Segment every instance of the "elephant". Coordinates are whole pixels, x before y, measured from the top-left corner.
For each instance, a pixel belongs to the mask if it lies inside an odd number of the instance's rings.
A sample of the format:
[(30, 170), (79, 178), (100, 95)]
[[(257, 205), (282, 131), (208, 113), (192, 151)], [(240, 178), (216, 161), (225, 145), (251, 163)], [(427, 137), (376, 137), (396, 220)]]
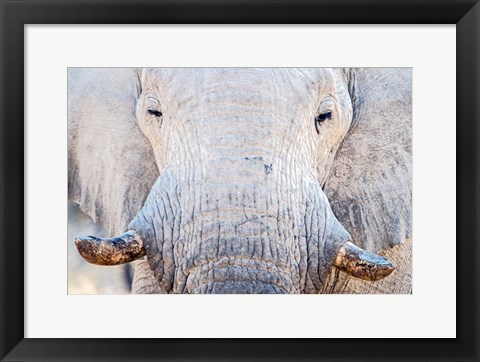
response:
[(68, 68), (68, 197), (97, 223), (103, 225), (112, 237), (79, 236), (74, 239), (78, 250), (88, 262), (101, 265), (136, 264), (131, 293), (146, 294), (277, 294), (350, 293), (409, 294), (412, 290), (412, 68)]

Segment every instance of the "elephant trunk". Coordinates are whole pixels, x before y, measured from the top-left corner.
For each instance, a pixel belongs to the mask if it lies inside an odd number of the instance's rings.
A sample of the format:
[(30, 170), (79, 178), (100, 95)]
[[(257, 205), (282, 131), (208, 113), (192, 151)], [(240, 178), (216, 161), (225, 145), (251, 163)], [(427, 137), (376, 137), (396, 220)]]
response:
[(280, 265), (277, 261), (265, 259), (263, 260), (243, 256), (241, 257), (224, 257), (209, 261), (192, 269), (188, 275), (183, 274), (175, 288), (177, 292), (182, 292), (196, 294), (284, 294), (297, 292), (292, 271), (288, 270), (285, 265)]

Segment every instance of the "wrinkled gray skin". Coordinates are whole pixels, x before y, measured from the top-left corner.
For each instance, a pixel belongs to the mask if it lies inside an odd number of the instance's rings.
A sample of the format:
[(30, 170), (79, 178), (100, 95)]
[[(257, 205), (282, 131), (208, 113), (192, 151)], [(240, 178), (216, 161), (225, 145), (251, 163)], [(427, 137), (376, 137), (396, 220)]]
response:
[[(113, 236), (132, 228), (142, 236), (147, 252), (146, 259), (137, 261), (132, 291), (141, 293), (411, 293), (411, 69), (393, 68), (325, 69), (232, 68), (82, 69), (69, 68), (69, 197), (97, 222), (105, 226)], [(339, 248), (349, 240), (364, 249), (386, 255), (397, 265), (397, 270), (385, 279), (377, 282), (360, 281), (331, 269)], [(331, 112), (331, 118), (315, 123), (316, 116)]]

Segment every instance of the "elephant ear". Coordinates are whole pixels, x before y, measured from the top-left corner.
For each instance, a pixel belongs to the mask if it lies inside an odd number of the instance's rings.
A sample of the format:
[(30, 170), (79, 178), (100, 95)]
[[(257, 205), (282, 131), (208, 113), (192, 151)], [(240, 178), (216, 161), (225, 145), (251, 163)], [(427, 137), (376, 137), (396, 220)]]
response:
[(404, 242), (411, 237), (412, 229), (412, 102), (412, 68), (360, 68), (344, 70), (344, 74), (348, 87), (353, 106), (353, 119), (351, 128), (340, 147), (333, 163), (329, 177), (326, 182), (325, 189), (333, 210), (339, 220), (351, 234), (354, 243), (362, 248), (376, 252)]
[(151, 146), (137, 125), (135, 113), (137, 100), (140, 93), (140, 85), (138, 73), (133, 68), (69, 68), (68, 73), (68, 186), (69, 198), (80, 206), (81, 210), (90, 216), (93, 220), (106, 228), (110, 234), (121, 234), (140, 209), (158, 175), (158, 171)]

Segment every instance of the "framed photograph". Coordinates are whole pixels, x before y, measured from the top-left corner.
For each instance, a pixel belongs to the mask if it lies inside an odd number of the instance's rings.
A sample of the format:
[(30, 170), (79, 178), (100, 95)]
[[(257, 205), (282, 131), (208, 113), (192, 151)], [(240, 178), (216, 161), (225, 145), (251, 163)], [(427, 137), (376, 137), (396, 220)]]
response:
[(431, 360), (478, 361), (478, 163), (480, 6), (477, 1), (399, 2), (254, 2), (84, 1), (2, 1), (1, 78), (1, 165), (1, 360), (321, 360)]

